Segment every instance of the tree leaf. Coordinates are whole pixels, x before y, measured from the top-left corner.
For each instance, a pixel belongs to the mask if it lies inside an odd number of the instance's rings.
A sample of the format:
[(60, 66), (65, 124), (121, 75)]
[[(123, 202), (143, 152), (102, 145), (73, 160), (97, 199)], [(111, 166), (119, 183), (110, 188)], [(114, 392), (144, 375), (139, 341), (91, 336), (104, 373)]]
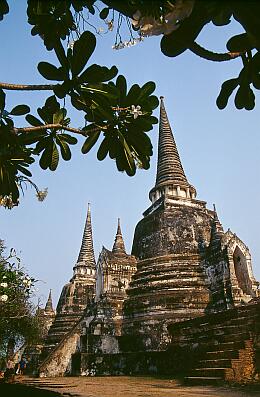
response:
[(97, 155), (98, 160), (100, 160), (100, 161), (104, 160), (108, 153), (109, 147), (109, 141), (107, 137), (105, 137), (100, 146), (98, 150)]
[(95, 144), (97, 141), (99, 137), (101, 132), (100, 131), (96, 131), (91, 133), (90, 134), (87, 138), (83, 145), (81, 150), (83, 154), (84, 154), (88, 153)]
[(68, 85), (65, 83), (61, 84), (57, 84), (54, 88), (53, 91), (57, 97), (61, 99), (65, 97), (68, 92)]
[(4, 19), (3, 18), (4, 14), (7, 14), (9, 12), (9, 8), (8, 4), (6, 0), (1, 0), (0, 7), (0, 21)]
[[(229, 24), (232, 16), (232, 11), (228, 8), (229, 7), (225, 8), (225, 4), (224, 7), (220, 9), (218, 14), (213, 18), (212, 19), (213, 24), (217, 26), (223, 26)], [(223, 5), (222, 3), (221, 5)]]
[(246, 95), (244, 104), (244, 108), (247, 110), (252, 110), (254, 108), (255, 104), (255, 97), (254, 93), (250, 87), (249, 85), (248, 88), (246, 91)]
[[(142, 131), (148, 132), (149, 131), (153, 128), (152, 121), (153, 120), (149, 119), (149, 116), (145, 116), (145, 117), (140, 116), (132, 121), (133, 126), (134, 126), (138, 129)], [(158, 122), (157, 118), (153, 118), (156, 119)]]
[(163, 36), (161, 42), (161, 50), (164, 55), (171, 57), (175, 57), (187, 50), (194, 41), (200, 32), (206, 24), (210, 21), (212, 17), (210, 7), (206, 8), (203, 1), (196, 1), (193, 8), (191, 15), (182, 21), (178, 29), (169, 34)]
[(143, 132), (139, 131), (137, 133), (136, 128), (132, 128), (126, 138), (129, 143), (134, 147), (140, 157), (140, 155), (152, 156), (153, 152), (153, 149), (150, 138)]
[(256, 89), (260, 89), (260, 74), (258, 73), (256, 73), (252, 75), (252, 81), (253, 85)]
[(46, 136), (45, 136), (37, 142), (36, 146), (34, 150), (34, 153), (38, 155), (49, 146), (52, 142), (52, 138), (48, 135)]
[(109, 13), (109, 9), (107, 6), (106, 8), (102, 8), (104, 9), (100, 11), (99, 17), (104, 20), (106, 19)]
[(40, 159), (39, 163), (42, 169), (46, 170), (50, 165), (52, 157), (52, 149), (53, 143), (52, 141), (48, 141), (48, 143), (43, 152)]
[(42, 108), (38, 108), (37, 111), (39, 115), (45, 122), (46, 123), (52, 123), (53, 121), (53, 114), (57, 112), (60, 108), (60, 105), (57, 100), (55, 96), (50, 96), (45, 102), (45, 104)]
[(62, 124), (62, 123), (64, 120), (66, 116), (67, 112), (65, 108), (62, 108), (60, 109), (53, 114), (53, 123), (56, 124)]
[(219, 109), (223, 109), (227, 106), (228, 100), (232, 93), (238, 85), (239, 84), (238, 79), (232, 79), (225, 81), (222, 85), (221, 90), (218, 97), (216, 101), (216, 103)]
[(125, 159), (126, 161), (125, 166), (126, 164), (125, 169), (126, 173), (130, 176), (133, 176), (136, 172), (136, 168), (132, 152), (126, 140), (121, 133), (120, 135), (119, 133), (119, 138), (123, 147), (124, 151)]
[(95, 64), (94, 64), (89, 67), (79, 76), (79, 80), (82, 82), (92, 83), (97, 83), (107, 81), (112, 79), (117, 75), (118, 71), (117, 67), (113, 65), (110, 69), (106, 67), (103, 67), (99, 65)]
[(11, 111), (10, 114), (14, 116), (18, 116), (23, 115), (30, 112), (30, 107), (27, 105), (19, 105), (15, 106)]
[(159, 99), (154, 95), (149, 96), (145, 101), (142, 101), (142, 105), (145, 107), (149, 107), (150, 111), (151, 111), (158, 107), (159, 105)]
[(235, 107), (236, 105), (237, 109), (241, 109), (245, 107), (245, 103), (246, 91), (245, 87), (241, 86), (240, 86), (237, 91), (235, 98)]
[(32, 176), (32, 173), (26, 168), (20, 165), (17, 165), (17, 170), (21, 172), (27, 176), (30, 177)]
[(139, 85), (138, 84), (134, 84), (130, 89), (126, 97), (126, 102), (125, 102), (129, 107), (129, 105), (138, 104), (137, 102), (136, 104), (136, 99), (139, 98), (141, 91), (141, 89)]
[(53, 114), (59, 110), (60, 109), (60, 105), (55, 96), (56, 95), (49, 96), (46, 100), (44, 107), (45, 108), (47, 109)]
[(22, 144), (29, 145), (33, 144), (34, 143), (39, 142), (44, 135), (45, 137), (46, 132), (40, 131), (33, 131), (29, 133), (23, 133), (19, 134), (19, 140)]
[(68, 144), (62, 138), (62, 134), (58, 134), (60, 135), (56, 135), (56, 141), (59, 146), (60, 146), (62, 158), (66, 161), (69, 161), (71, 158), (71, 151)]
[(44, 125), (39, 119), (32, 115), (28, 114), (27, 116), (26, 114), (25, 120), (26, 118), (27, 122), (33, 126), (40, 126)]
[(253, 45), (251, 44), (248, 36), (247, 33), (243, 33), (243, 34), (236, 35), (230, 38), (227, 43), (226, 45), (227, 49), (231, 52), (243, 52), (247, 50), (249, 50), (253, 48)]
[(49, 80), (62, 81), (65, 79), (66, 79), (66, 74), (63, 68), (62, 67), (58, 68), (55, 66), (47, 62), (40, 62), (38, 65), (38, 70), (41, 75), (45, 78)]
[(87, 2), (84, 0), (71, 0), (72, 5), (76, 12), (82, 11), (84, 6), (88, 7)]
[(5, 99), (6, 95), (2, 89), (0, 89), (0, 110), (3, 111), (5, 107)]
[(77, 138), (74, 137), (68, 134), (63, 133), (63, 134), (58, 135), (60, 136), (60, 140), (61, 139), (72, 145), (74, 145), (78, 142)]
[(49, 168), (51, 171), (55, 171), (57, 168), (59, 160), (59, 151), (58, 151), (56, 143), (53, 141), (52, 149), (51, 154), (51, 161), (49, 167)]
[(140, 95), (138, 99), (139, 101), (146, 97), (150, 96), (154, 91), (156, 87), (156, 85), (153, 81), (149, 81), (141, 87), (141, 91)]
[(83, 32), (79, 39), (75, 42), (73, 48), (73, 52), (71, 64), (71, 68), (73, 77), (74, 77), (78, 76), (85, 66), (90, 57), (94, 51), (96, 46), (96, 40), (95, 35), (88, 31), (84, 31), (86, 32)]
[(127, 83), (125, 77), (123, 75), (119, 75), (117, 78), (116, 83), (116, 87), (118, 88), (119, 92), (119, 104), (124, 105), (127, 92)]

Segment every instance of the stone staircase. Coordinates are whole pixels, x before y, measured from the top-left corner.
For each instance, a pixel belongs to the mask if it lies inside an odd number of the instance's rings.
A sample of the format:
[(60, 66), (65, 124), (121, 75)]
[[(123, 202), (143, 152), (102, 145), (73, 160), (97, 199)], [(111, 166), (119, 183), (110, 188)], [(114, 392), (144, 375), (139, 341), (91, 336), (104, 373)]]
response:
[(189, 384), (220, 384), (224, 382), (245, 383), (252, 381), (255, 377), (257, 372), (255, 360), (256, 355), (255, 340), (260, 338), (260, 304), (243, 306), (220, 313), (212, 314), (181, 323), (172, 325), (170, 331), (173, 337), (173, 346), (177, 345), (183, 348), (190, 349), (192, 366), (187, 372), (184, 381)]

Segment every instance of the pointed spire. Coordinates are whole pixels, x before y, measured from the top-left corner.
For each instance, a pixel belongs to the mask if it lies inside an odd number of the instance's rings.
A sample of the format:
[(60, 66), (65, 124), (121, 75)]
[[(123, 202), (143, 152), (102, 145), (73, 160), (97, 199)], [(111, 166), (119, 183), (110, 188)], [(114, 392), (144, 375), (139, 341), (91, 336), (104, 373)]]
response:
[[(186, 177), (180, 158), (178, 151), (172, 132), (166, 111), (164, 106), (163, 97), (161, 96), (159, 127), (158, 154), (157, 167), (157, 171), (155, 187), (152, 189), (149, 196), (152, 202), (156, 201), (160, 196), (168, 194), (168, 186), (171, 191), (171, 195), (189, 198), (196, 198), (196, 191), (194, 187), (190, 185)], [(185, 193), (181, 193), (180, 188), (184, 189)]]
[(45, 306), (45, 312), (51, 312), (55, 311), (53, 309), (52, 297), (51, 290), (50, 288), (48, 299)]
[(115, 255), (124, 255), (126, 254), (125, 247), (122, 235), (120, 223), (120, 218), (118, 218), (118, 223), (117, 232), (116, 234), (114, 243), (112, 251)]
[(95, 260), (93, 244), (92, 231), (91, 219), (90, 204), (88, 203), (87, 217), (83, 234), (82, 242), (79, 254), (77, 263), (81, 262), (85, 262), (85, 264), (89, 267), (94, 267), (95, 269)]
[(218, 248), (220, 247), (222, 238), (224, 234), (224, 231), (222, 225), (219, 220), (218, 217), (215, 204), (213, 204), (214, 217), (213, 218), (211, 230), (210, 247), (213, 248)]
[(166, 182), (174, 183), (179, 182), (183, 182), (188, 185), (188, 183), (180, 158), (177, 148), (168, 119), (166, 111), (164, 106), (163, 97), (160, 97), (161, 101), (160, 110), (159, 133), (158, 152), (157, 171), (156, 182), (156, 186)]

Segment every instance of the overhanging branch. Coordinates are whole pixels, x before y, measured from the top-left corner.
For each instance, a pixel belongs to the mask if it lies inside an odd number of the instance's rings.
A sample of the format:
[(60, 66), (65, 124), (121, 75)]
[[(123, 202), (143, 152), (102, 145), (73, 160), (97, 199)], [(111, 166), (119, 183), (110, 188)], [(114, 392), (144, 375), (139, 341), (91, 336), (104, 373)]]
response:
[(195, 42), (188, 48), (193, 52), (193, 53), (207, 60), (218, 62), (229, 61), (238, 57), (242, 55), (244, 53), (238, 52), (218, 53), (213, 52), (206, 49)]
[(0, 82), (0, 88), (7, 90), (14, 90), (29, 91), (48, 90), (52, 90), (58, 85), (56, 84), (38, 85), (29, 85), (19, 84), (15, 84)]
[(46, 124), (46, 125), (30, 127), (19, 128), (15, 128), (13, 129), (15, 133), (22, 133), (20, 132), (28, 133), (38, 131), (42, 131), (48, 129), (62, 129), (68, 131), (85, 136), (87, 136), (87, 134), (85, 131), (78, 129), (62, 125), (63, 124)]

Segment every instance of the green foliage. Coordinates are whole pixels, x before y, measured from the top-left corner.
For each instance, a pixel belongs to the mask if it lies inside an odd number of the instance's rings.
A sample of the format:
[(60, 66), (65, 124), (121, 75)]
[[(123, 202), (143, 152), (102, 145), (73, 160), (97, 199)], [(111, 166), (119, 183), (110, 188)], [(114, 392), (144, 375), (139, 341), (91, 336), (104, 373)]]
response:
[[(131, 176), (135, 174), (137, 167), (141, 168), (148, 169), (150, 164), (150, 157), (152, 154), (152, 146), (150, 140), (145, 133), (153, 129), (153, 124), (158, 122), (157, 118), (152, 116), (152, 112), (158, 105), (158, 99), (152, 95), (156, 85), (152, 82), (148, 82), (142, 87), (136, 84), (132, 86), (127, 94), (127, 84), (125, 78), (119, 75), (115, 83), (111, 82), (106, 86), (99, 87), (108, 93), (107, 97), (97, 91), (95, 94), (95, 99), (90, 107), (86, 111), (85, 119), (91, 123), (86, 127), (82, 129), (87, 132), (88, 136), (82, 148), (82, 153), (87, 153), (94, 145), (103, 131), (104, 138), (98, 150), (97, 155), (98, 159), (103, 160), (108, 154), (110, 158), (115, 159), (118, 170), (124, 171)], [(84, 87), (82, 87), (83, 95), (84, 98)]]
[(70, 118), (66, 118), (67, 112), (65, 108), (61, 108), (55, 96), (51, 96), (46, 100), (45, 105), (37, 110), (39, 116), (42, 118), (43, 122), (34, 116), (30, 115), (26, 116), (27, 121), (34, 126), (39, 126), (49, 124), (60, 124), (61, 126), (59, 129), (51, 128), (36, 134), (28, 144), (36, 143), (33, 153), (37, 155), (41, 155), (39, 162), (41, 168), (45, 169), (49, 168), (51, 171), (55, 171), (58, 165), (60, 156), (58, 151), (60, 150), (62, 158), (66, 161), (71, 160), (71, 152), (69, 146), (77, 143), (77, 139), (67, 134), (62, 134), (62, 126), (67, 126), (70, 122)]
[(225, 108), (228, 102), (229, 98), (232, 94), (234, 90), (238, 87), (235, 97), (235, 104), (238, 109), (252, 110), (255, 105), (255, 96), (251, 86), (257, 89), (260, 89), (260, 54), (257, 53), (252, 57), (243, 56), (243, 62), (244, 66), (237, 78), (225, 81), (222, 85), (220, 93), (217, 99), (217, 106), (221, 109)]
[(181, 54), (188, 49), (195, 40), (203, 28), (210, 20), (211, 15), (209, 6), (204, 6), (202, 2), (195, 2), (194, 8), (191, 16), (187, 18), (181, 23), (179, 28), (168, 35), (163, 36), (161, 43), (161, 49), (164, 54), (171, 57), (175, 57)]
[[(28, 23), (33, 24), (32, 35), (39, 35), (43, 40), (47, 50), (55, 50), (60, 67), (41, 60), (38, 65), (38, 71), (45, 79), (57, 82), (53, 87), (54, 94), (48, 98), (43, 106), (37, 109), (38, 117), (28, 113), (25, 118), (32, 128), (25, 131), (16, 130), (11, 116), (27, 114), (30, 110), (27, 105), (18, 105), (9, 113), (4, 111), (5, 93), (0, 90), (0, 105), (3, 109), (1, 115), (3, 120), (0, 131), (0, 139), (3, 143), (0, 150), (0, 156), (2, 171), (0, 175), (0, 195), (5, 199), (8, 195), (17, 205), (19, 197), (19, 180), (21, 172), (27, 177), (32, 176), (27, 168), (39, 155), (39, 164), (42, 169), (56, 171), (60, 158), (66, 161), (71, 160), (71, 152), (70, 145), (77, 144), (77, 139), (64, 132), (69, 126), (70, 120), (67, 116), (67, 110), (61, 106), (57, 99), (62, 99), (69, 96), (73, 107), (83, 112), (86, 126), (77, 132), (86, 137), (81, 150), (84, 154), (88, 153), (97, 142), (102, 133), (103, 139), (98, 150), (97, 157), (100, 161), (105, 158), (107, 154), (116, 161), (118, 170), (124, 171), (129, 175), (134, 175), (137, 167), (148, 169), (153, 148), (146, 132), (150, 131), (157, 120), (152, 114), (154, 109), (158, 106), (158, 99), (152, 95), (155, 89), (155, 85), (152, 81), (147, 83), (142, 87), (135, 83), (127, 92), (127, 85), (124, 76), (119, 76), (115, 83), (111, 81), (117, 76), (118, 71), (115, 65), (110, 68), (95, 64), (87, 65), (96, 47), (96, 38), (94, 34), (88, 31), (84, 31), (65, 52), (62, 42), (76, 28), (71, 11), (71, 6), (77, 12), (81, 11), (83, 7), (87, 7), (91, 13), (94, 1), (71, 2), (58, 1), (28, 0)], [(101, 17), (106, 17), (108, 11), (104, 9), (101, 13)], [(8, 151), (10, 158), (5, 157)]]
[(105, 20), (108, 16), (110, 8), (109, 10), (109, 7), (105, 7), (104, 9), (100, 11), (99, 16), (100, 18)]
[(10, 112), (10, 115), (15, 116), (20, 116), (26, 114), (30, 112), (30, 110), (29, 106), (25, 105), (19, 105), (15, 106)]
[[(260, 43), (260, 1), (234, 1), (230, 0), (222, 1), (209, 0), (205, 1), (201, 0), (195, 0), (193, 5), (189, 2), (182, 2), (175, 8), (175, 2), (170, 2), (166, 0), (158, 1), (145, 2), (141, 0), (134, 0), (130, 2), (117, 2), (107, 0), (103, 1), (108, 7), (117, 9), (118, 11), (127, 16), (132, 17), (139, 13), (139, 25), (136, 29), (142, 32), (142, 24), (148, 24), (152, 34), (157, 34), (160, 29), (162, 34), (161, 45), (161, 50), (166, 56), (173, 57), (178, 56), (189, 49), (205, 59), (215, 61), (223, 61), (231, 60), (235, 57), (240, 56), (243, 62), (243, 66), (238, 77), (224, 82), (217, 100), (217, 106), (221, 109), (225, 108), (233, 91), (237, 88), (234, 102), (237, 109), (243, 109), (250, 110), (254, 108), (255, 104), (255, 100), (254, 89), (260, 89), (259, 65), (258, 62)], [(227, 50), (231, 53), (217, 54), (200, 46), (200, 51), (195, 43), (203, 28), (210, 22), (217, 26), (223, 26), (229, 24), (233, 17), (241, 26), (245, 32), (234, 36), (229, 39), (226, 45)], [(171, 30), (166, 32), (162, 29), (167, 26), (167, 21), (170, 21)]]
[(0, 350), (4, 350), (6, 347), (9, 340), (12, 339), (16, 342), (26, 341), (27, 342), (34, 341), (41, 335), (41, 324), (36, 314), (36, 310), (31, 302), (32, 289), (35, 284), (36, 280), (28, 275), (20, 263), (20, 259), (16, 255), (15, 251), (12, 249), (9, 255), (4, 255), (5, 249), (3, 245), (3, 241), (0, 240)]
[(1, 0), (0, 3), (0, 21), (3, 20), (4, 15), (8, 13), (9, 12), (9, 8), (8, 4), (6, 0)]
[(76, 28), (72, 14), (68, 6), (70, 2), (59, 0), (52, 1), (50, 0), (46, 1), (28, 0), (28, 9), (27, 7), (28, 23), (34, 26), (31, 31), (31, 35), (40, 35), (43, 39), (47, 50), (53, 50), (61, 38), (64, 40), (69, 34), (71, 30), (75, 30)]
[(9, 112), (5, 110), (5, 93), (0, 89), (0, 187), (0, 199), (11, 194), (13, 203), (17, 203), (19, 196), (19, 191), (18, 187), (19, 183), (19, 174), (21, 173), (27, 176), (31, 176), (31, 172), (27, 169), (34, 161), (32, 154), (32, 150), (26, 147), (23, 141), (23, 135), (18, 135), (9, 132), (15, 127), (11, 116), (17, 116), (22, 115), (31, 110), (27, 105), (18, 105)]
[[(142, 35), (142, 22), (149, 20), (157, 32), (171, 21), (172, 27), (170, 31), (162, 31), (161, 50), (166, 56), (175, 57), (189, 49), (207, 59), (218, 60), (226, 60), (239, 55), (244, 63), (238, 76), (223, 83), (217, 101), (217, 106), (221, 109), (225, 108), (231, 95), (235, 92), (234, 105), (239, 109), (252, 110), (255, 105), (254, 89), (260, 89), (260, 27), (259, 23), (260, 3), (253, 1), (245, 2), (228, 0), (224, 2), (194, 0), (194, 2), (181, 2), (177, 8), (175, 2), (134, 0), (121, 2), (111, 0), (103, 0), (104, 7), (98, 8), (95, 0), (27, 0), (28, 23), (32, 26), (31, 35), (40, 37), (48, 51), (53, 51), (57, 58), (56, 65), (45, 61), (38, 62), (38, 72), (47, 80), (52, 82), (51, 88), (54, 93), (37, 110), (39, 118), (29, 113), (30, 109), (27, 105), (18, 105), (8, 112), (5, 108), (5, 93), (0, 88), (0, 203), (8, 197), (17, 205), (21, 188), (21, 178), (29, 178), (31, 174), (29, 167), (38, 156), (40, 168), (56, 171), (61, 158), (68, 162), (71, 158), (70, 145), (77, 144), (77, 139), (66, 132), (75, 133), (85, 138), (81, 148), (83, 154), (87, 154), (93, 147), (97, 146), (97, 159), (102, 160), (108, 156), (115, 161), (119, 171), (124, 171), (131, 176), (135, 174), (137, 168), (149, 169), (152, 148), (150, 140), (147, 134), (159, 120), (152, 115), (158, 104), (158, 98), (154, 96), (155, 84), (149, 81), (141, 87), (137, 83), (128, 88), (125, 76), (119, 75), (116, 66), (108, 67), (89, 63), (96, 47), (96, 38), (93, 33), (79, 27), (79, 21), (84, 19), (84, 11), (93, 15), (97, 9), (99, 18), (107, 23), (110, 16), (115, 10), (130, 18), (139, 13), (139, 26), (134, 26)], [(244, 32), (229, 39), (226, 46), (230, 53), (215, 54), (197, 45), (196, 41), (199, 34), (206, 25), (211, 22), (217, 26), (227, 25), (233, 17), (244, 28)], [(82, 114), (84, 128), (77, 129), (71, 128), (65, 105), (60, 105), (59, 100), (69, 99), (72, 106)], [(19, 129), (15, 127), (13, 117), (24, 115), (31, 128)], [(9, 12), (7, 1), (1, 0), (0, 5), (0, 20)]]
[(66, 72), (63, 67), (58, 68), (55, 66), (47, 62), (40, 62), (38, 65), (38, 70), (41, 75), (45, 78), (49, 80), (63, 81), (67, 76)]

